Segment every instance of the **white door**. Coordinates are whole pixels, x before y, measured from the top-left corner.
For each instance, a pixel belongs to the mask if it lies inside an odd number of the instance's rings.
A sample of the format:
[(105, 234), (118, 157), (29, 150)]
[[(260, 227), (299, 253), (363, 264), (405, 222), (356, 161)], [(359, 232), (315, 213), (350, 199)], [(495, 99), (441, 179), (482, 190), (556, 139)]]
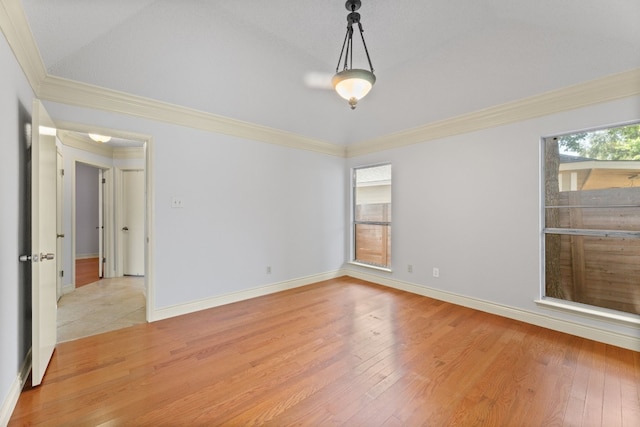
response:
[(123, 245), (123, 275), (144, 276), (144, 234), (145, 230), (144, 217), (144, 203), (145, 199), (144, 186), (144, 170), (128, 170), (123, 172), (123, 225), (122, 229)]
[(63, 210), (63, 189), (64, 167), (62, 153), (57, 152), (57, 168), (56, 179), (57, 187), (56, 196), (57, 206), (56, 210), (57, 220), (57, 224), (56, 265), (56, 288), (57, 297), (58, 301), (62, 297), (63, 275), (63, 245), (64, 241)]
[(105, 258), (104, 249), (104, 206), (103, 202), (104, 198), (104, 176), (103, 171), (101, 168), (98, 173), (98, 229), (97, 227), (98, 235), (98, 247), (99, 251), (98, 266), (98, 277), (103, 279), (104, 275), (104, 256)]
[(56, 195), (57, 185), (56, 181), (57, 155), (55, 136), (43, 134), (45, 128), (54, 129), (55, 125), (39, 100), (34, 100), (33, 105), (31, 163), (31, 169), (32, 260), (32, 384), (35, 386), (40, 384), (53, 353), (57, 341), (56, 328), (57, 309), (56, 270), (55, 254), (56, 250)]

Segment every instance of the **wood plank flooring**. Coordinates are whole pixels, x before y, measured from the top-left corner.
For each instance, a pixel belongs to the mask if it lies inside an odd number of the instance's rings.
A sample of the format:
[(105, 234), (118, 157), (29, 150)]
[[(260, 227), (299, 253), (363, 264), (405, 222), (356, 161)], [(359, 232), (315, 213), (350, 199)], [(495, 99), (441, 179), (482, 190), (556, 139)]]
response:
[(96, 282), (100, 279), (99, 274), (99, 261), (98, 263), (99, 257), (93, 258), (76, 259), (76, 277), (75, 284), (76, 288), (85, 285)]
[(553, 425), (640, 426), (640, 353), (626, 350), (346, 277), (187, 315), (59, 344), (41, 386), (23, 391), (9, 425), (210, 426), (266, 425), (431, 426), (548, 426)]

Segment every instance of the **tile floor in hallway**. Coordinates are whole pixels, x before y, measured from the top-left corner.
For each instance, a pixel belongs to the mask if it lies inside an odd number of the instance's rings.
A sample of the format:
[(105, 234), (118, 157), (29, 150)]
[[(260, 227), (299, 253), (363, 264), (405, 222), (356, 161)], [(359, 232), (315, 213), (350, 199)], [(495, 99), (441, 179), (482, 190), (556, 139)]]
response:
[(58, 302), (57, 321), (58, 342), (64, 342), (123, 328), (145, 322), (146, 304), (144, 290), (144, 277), (137, 277), (127, 276), (118, 278), (105, 279), (77, 288), (73, 292), (63, 295)]

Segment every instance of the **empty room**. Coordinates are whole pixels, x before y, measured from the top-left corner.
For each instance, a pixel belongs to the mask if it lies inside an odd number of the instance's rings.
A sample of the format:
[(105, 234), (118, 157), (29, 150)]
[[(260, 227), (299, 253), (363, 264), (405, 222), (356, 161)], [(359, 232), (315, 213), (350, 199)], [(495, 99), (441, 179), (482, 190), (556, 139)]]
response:
[[(72, 1), (0, 0), (0, 196), (0, 425), (153, 425), (548, 426), (640, 426), (640, 33), (638, 0), (538, 1), (285, 0), (232, 2), (189, 0)], [(79, 307), (102, 322), (85, 335), (68, 334), (70, 324), (87, 321), (64, 311), (65, 301), (95, 288), (94, 304)], [(137, 295), (106, 301), (123, 283), (135, 283)], [(84, 258), (95, 264), (85, 286), (78, 264)], [(77, 213), (88, 198), (93, 201), (90, 221)]]

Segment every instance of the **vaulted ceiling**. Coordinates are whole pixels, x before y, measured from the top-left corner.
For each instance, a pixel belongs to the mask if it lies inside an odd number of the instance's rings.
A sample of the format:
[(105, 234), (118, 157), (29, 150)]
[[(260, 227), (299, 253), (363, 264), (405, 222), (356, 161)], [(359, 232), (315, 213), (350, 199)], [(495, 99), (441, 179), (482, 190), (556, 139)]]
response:
[(334, 73), (346, 28), (345, 0), (267, 0), (222, 1), (206, 0), (23, 0), (23, 7), (48, 74), (269, 127), (336, 144), (347, 145), (640, 67), (640, 2), (636, 0), (393, 0), (363, 0), (360, 12), (378, 83), (354, 111), (334, 91), (306, 86), (304, 78), (308, 72)]

